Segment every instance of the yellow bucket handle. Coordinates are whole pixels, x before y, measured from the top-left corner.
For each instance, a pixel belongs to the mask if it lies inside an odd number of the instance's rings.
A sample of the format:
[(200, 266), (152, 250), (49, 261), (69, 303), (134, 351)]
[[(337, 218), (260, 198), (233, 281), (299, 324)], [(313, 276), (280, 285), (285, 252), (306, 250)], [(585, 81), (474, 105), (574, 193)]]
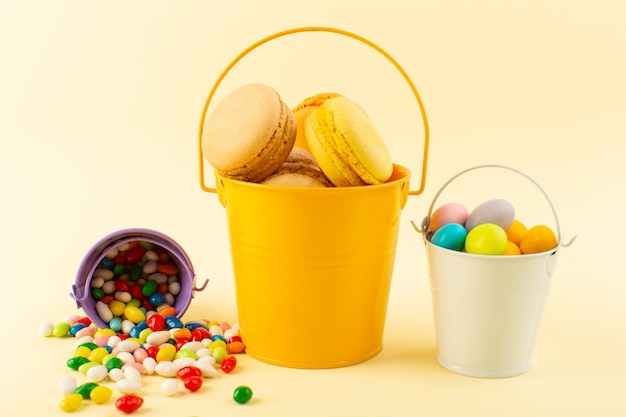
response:
[(328, 27), (323, 27), (311, 26), (290, 29), (275, 33), (260, 40), (251, 45), (243, 51), (223, 70), (210, 91), (204, 106), (200, 122), (198, 144), (200, 186), (204, 191), (215, 193), (217, 189), (205, 186), (204, 163), (202, 149), (202, 140), (203, 130), (208, 108), (215, 93), (220, 84), (232, 68), (246, 55), (258, 47), (272, 40), (291, 34), (306, 32), (328, 32), (343, 35), (359, 41), (369, 46), (377, 51), (390, 61), (403, 77), (409, 86), (418, 104), (423, 122), (425, 135), (420, 188), (417, 190), (407, 192), (411, 195), (417, 195), (423, 193), (425, 186), (429, 144), (429, 127), (424, 107), (419, 94), (416, 88), (408, 75), (400, 65), (384, 50), (372, 42), (358, 35), (344, 30)]
[(474, 170), (486, 168), (499, 168), (511, 171), (524, 177), (537, 187), (538, 189), (543, 195), (549, 205), (556, 224), (557, 233), (557, 240), (560, 246), (566, 247), (569, 246), (573, 243), (577, 236), (575, 236), (566, 243), (562, 243), (561, 228), (559, 218), (555, 207), (551, 199), (547, 193), (539, 183), (529, 175), (518, 169), (510, 166), (498, 164), (482, 164), (467, 168), (454, 175), (444, 183), (434, 197), (429, 207), (427, 216), (422, 220), (421, 227), (419, 227), (413, 222), (411, 222), (415, 230), (419, 233), (426, 235), (430, 230), (430, 220), (437, 201), (439, 197), (448, 186), (456, 179), (462, 175)]

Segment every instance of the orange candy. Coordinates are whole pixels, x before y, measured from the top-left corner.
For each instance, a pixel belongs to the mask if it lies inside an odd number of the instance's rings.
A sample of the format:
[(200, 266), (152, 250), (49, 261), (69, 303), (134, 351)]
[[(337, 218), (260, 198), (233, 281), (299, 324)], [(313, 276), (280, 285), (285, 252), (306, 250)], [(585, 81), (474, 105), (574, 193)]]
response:
[(537, 225), (529, 229), (522, 239), (519, 246), (522, 254), (528, 254), (544, 252), (554, 249), (558, 244), (556, 236), (549, 227), (542, 225)]
[(508, 240), (518, 246), (519, 246), (521, 240), (528, 230), (524, 224), (517, 220), (514, 220), (510, 227), (506, 232)]
[(169, 276), (176, 275), (178, 274), (178, 269), (174, 264), (166, 263), (160, 263), (159, 265), (158, 263), (156, 270), (159, 272)]
[(175, 308), (170, 306), (166, 306), (159, 310), (158, 311), (157, 313), (162, 316), (165, 317), (172, 316), (176, 316), (176, 312)]
[(507, 247), (504, 253), (504, 255), (519, 255), (522, 253), (521, 252), (518, 246), (514, 243), (510, 241), (507, 242)]

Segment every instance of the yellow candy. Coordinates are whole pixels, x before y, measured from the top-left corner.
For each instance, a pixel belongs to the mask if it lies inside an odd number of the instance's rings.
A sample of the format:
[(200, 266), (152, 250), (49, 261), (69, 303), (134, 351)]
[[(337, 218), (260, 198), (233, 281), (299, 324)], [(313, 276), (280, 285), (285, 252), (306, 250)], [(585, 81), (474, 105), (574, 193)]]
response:
[(107, 402), (111, 398), (112, 394), (112, 390), (108, 387), (103, 385), (99, 385), (92, 390), (89, 395), (90, 399), (97, 404), (102, 404)]
[(163, 345), (159, 347), (159, 351), (157, 352), (156, 359), (157, 362), (166, 361), (173, 361), (175, 357), (176, 353), (176, 348), (174, 345), (168, 344), (163, 344)]
[(78, 409), (82, 403), (83, 399), (82, 394), (74, 393), (67, 396), (61, 401), (59, 405), (61, 409), (65, 412), (72, 412)]
[(136, 324), (146, 319), (145, 313), (143, 311), (136, 307), (127, 305), (124, 310), (123, 313), (126, 318), (132, 322)]
[(96, 363), (101, 364), (104, 357), (109, 354), (108, 350), (103, 347), (99, 347), (95, 349), (94, 349), (88, 357), (89, 360)]
[(221, 347), (225, 349), (227, 348), (227, 346), (225, 342), (222, 340), (218, 339), (210, 343), (208, 347), (211, 352), (217, 347)]
[(74, 357), (82, 357), (89, 358), (89, 357), (91, 354), (92, 350), (85, 346), (80, 346), (82, 347), (79, 347), (75, 350)]
[(102, 336), (115, 336), (116, 334), (117, 333), (113, 330), (109, 328), (104, 328), (96, 331), (93, 337)]
[(141, 301), (135, 298), (133, 298), (125, 305), (130, 306), (131, 306), (139, 308), (141, 305)]
[(109, 305), (109, 307), (113, 315), (113, 316), (118, 317), (122, 316), (126, 307), (126, 304), (118, 300), (112, 300)]
[(149, 329), (151, 328), (146, 328), (141, 331), (139, 335), (139, 339), (142, 344), (146, 343), (148, 336), (153, 333), (153, 330)]

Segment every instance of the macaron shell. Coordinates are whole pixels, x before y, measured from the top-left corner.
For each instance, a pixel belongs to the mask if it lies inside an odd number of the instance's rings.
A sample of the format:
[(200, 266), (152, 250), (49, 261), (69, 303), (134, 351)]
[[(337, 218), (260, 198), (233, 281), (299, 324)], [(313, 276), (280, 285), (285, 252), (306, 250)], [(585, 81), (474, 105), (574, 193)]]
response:
[(293, 108), (293, 112), (296, 118), (297, 128), (297, 132), (296, 141), (294, 146), (297, 147), (308, 150), (308, 145), (305, 138), (304, 131), (304, 120), (309, 116), (311, 112), (317, 108), (327, 99), (339, 96), (339, 94), (330, 92), (331, 93), (320, 93), (310, 97), (305, 98), (300, 104)]
[(332, 126), (324, 126), (323, 121), (318, 112), (324, 112), (320, 107), (312, 113), (305, 121), (305, 136), (311, 152), (322, 170), (334, 185), (340, 187), (344, 186), (367, 185), (345, 162), (334, 146), (334, 140), (332, 136)]
[(276, 90), (262, 84), (254, 83), (240, 87), (229, 94), (218, 104), (205, 122), (202, 140), (202, 148), (205, 159), (222, 175), (248, 181), (260, 181), (280, 166), (295, 143), (296, 129), (295, 118), (292, 111), (282, 101)]
[(389, 179), (393, 171), (393, 164), (388, 149), (367, 115), (356, 103), (342, 96), (328, 99), (305, 119), (305, 136), (310, 149), (323, 171), (336, 186), (350, 186), (382, 183)]
[(347, 156), (349, 165), (355, 170), (364, 181), (370, 184), (384, 183), (392, 175), (393, 165), (391, 157), (387, 148), (379, 133), (367, 115), (357, 104), (344, 97), (336, 97), (326, 102), (333, 115), (334, 123), (341, 139), (336, 142), (340, 152)]
[(262, 184), (273, 185), (311, 187), (329, 187), (334, 186), (321, 170), (310, 152), (301, 148), (293, 148), (285, 162), (273, 173), (261, 182)]

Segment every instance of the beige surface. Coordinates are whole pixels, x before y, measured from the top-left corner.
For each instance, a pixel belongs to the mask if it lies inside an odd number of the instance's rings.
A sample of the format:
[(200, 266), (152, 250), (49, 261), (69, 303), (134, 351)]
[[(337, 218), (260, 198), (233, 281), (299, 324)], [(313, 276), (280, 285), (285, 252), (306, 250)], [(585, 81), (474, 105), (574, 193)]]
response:
[[(72, 352), (73, 340), (42, 339), (36, 332), (41, 320), (58, 321), (77, 310), (68, 294), (82, 256), (101, 236), (125, 227), (150, 227), (171, 235), (188, 251), (198, 276), (212, 279), (208, 288), (197, 296), (186, 317), (237, 321), (225, 219), (216, 196), (203, 193), (197, 185), (196, 134), (203, 102), (211, 85), (228, 62), (249, 44), (278, 30), (307, 25), (335, 26), (360, 34), (382, 46), (402, 64), (420, 90), (431, 121), (432, 143), (428, 183), (424, 195), (410, 198), (403, 214), (383, 352), (369, 362), (343, 369), (308, 371), (279, 368), (241, 356), (239, 372), (209, 381), (201, 392), (167, 399), (158, 392), (159, 380), (146, 378), (144, 408), (136, 415), (315, 415), (622, 416), (626, 407), (623, 391), (626, 375), (625, 285), (623, 262), (623, 168), (626, 102), (625, 7), (622, 1), (573, 2), (545, 1), (513, 2), (488, 1), (408, 2), (375, 3), (321, 0), (317, 6), (290, 1), (248, 2), (242, 7), (230, 2), (132, 2), (28, 1), (0, 3), (0, 130), (2, 303), (3, 415), (59, 415), (57, 380), (72, 373), (63, 364)], [(529, 173), (542, 184), (557, 206), (566, 240), (578, 234), (578, 241), (562, 251), (536, 345), (533, 368), (521, 376), (500, 380), (473, 379), (448, 372), (436, 364), (433, 322), (424, 247), (408, 221), (420, 221), (440, 184), (463, 167), (485, 162), (508, 163)], [(291, 107), (318, 91), (336, 91), (361, 103), (388, 140), (394, 161), (419, 169), (418, 111), (407, 88), (386, 62), (352, 41), (315, 34), (270, 44), (244, 62), (225, 83), (222, 93), (249, 80), (272, 84)], [(546, 218), (545, 203), (530, 191), (509, 187), (520, 201), (518, 208), (533, 221)], [(467, 205), (491, 196), (487, 182), (478, 181), (449, 192)], [(238, 407), (229, 397), (239, 383), (254, 387), (255, 401)], [(111, 403), (85, 406), (79, 415), (119, 415)], [(310, 60), (311, 68), (303, 68), (307, 50), (316, 47), (331, 60)], [(346, 341), (324, 339), (324, 327), (334, 323), (319, 323), (320, 350)]]

